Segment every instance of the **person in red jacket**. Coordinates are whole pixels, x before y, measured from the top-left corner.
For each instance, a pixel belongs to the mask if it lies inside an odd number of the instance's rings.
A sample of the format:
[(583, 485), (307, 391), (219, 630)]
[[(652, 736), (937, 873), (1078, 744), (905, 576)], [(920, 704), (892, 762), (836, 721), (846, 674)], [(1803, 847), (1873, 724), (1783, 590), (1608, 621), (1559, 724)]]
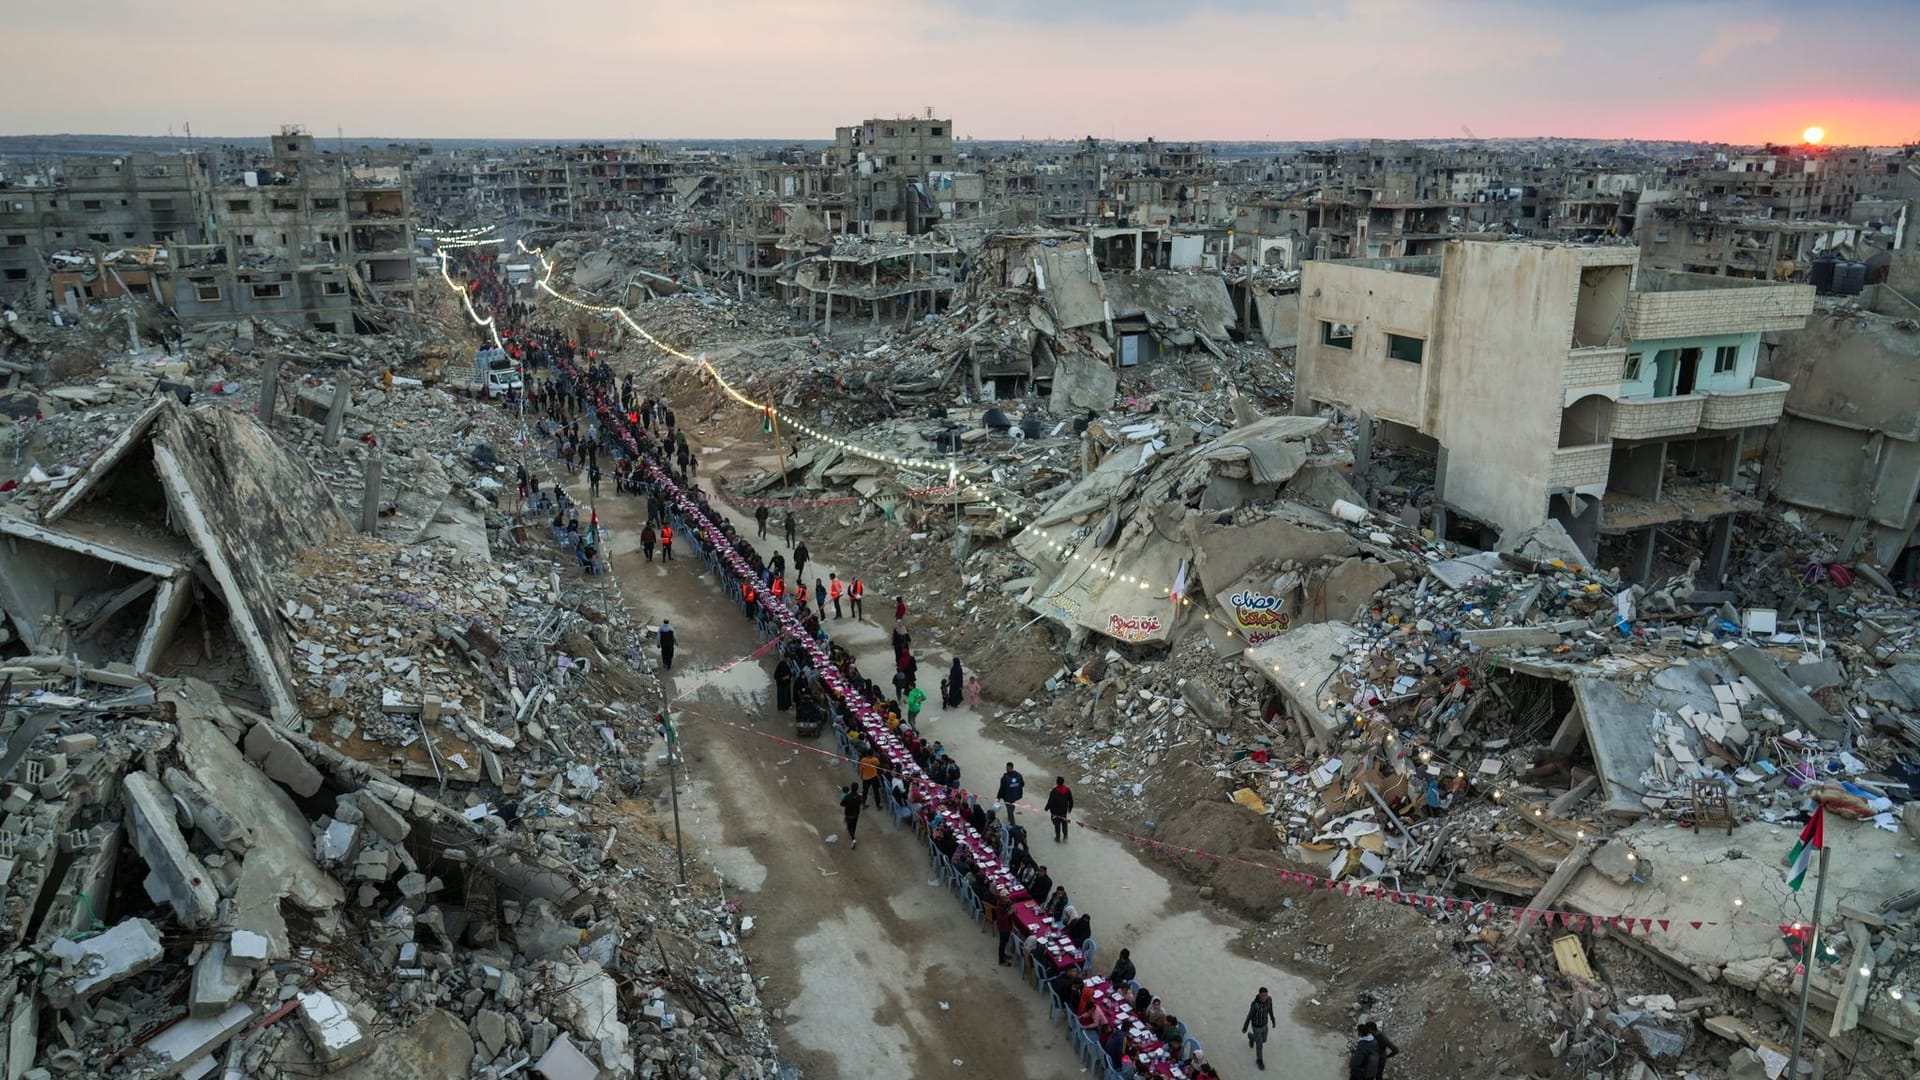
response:
[(1044, 808), (1051, 818), (1056, 842), (1063, 842), (1067, 840), (1069, 820), (1073, 807), (1073, 794), (1062, 776), (1057, 776), (1055, 785), (1049, 793)]
[(904, 622), (906, 617), (907, 609), (903, 596), (896, 596), (895, 617), (895, 622)]
[(673, 529), (668, 525), (662, 524), (660, 531), (660, 538), (663, 561), (672, 561), (673, 555), (672, 545), (673, 541)]
[(843, 592), (843, 586), (836, 574), (829, 574), (830, 579), (828, 585), (828, 594), (833, 606), (835, 620), (842, 619), (841, 599)]
[(861, 580), (856, 577), (851, 584), (849, 591), (850, 608), (852, 615), (858, 622), (862, 617), (862, 600), (864, 592), (864, 586)]

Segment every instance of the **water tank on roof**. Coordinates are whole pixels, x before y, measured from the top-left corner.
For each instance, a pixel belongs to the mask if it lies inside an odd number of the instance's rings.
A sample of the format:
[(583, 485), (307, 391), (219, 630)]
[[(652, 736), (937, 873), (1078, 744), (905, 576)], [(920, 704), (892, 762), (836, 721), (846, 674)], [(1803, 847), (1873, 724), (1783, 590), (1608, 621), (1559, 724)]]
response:
[(1045, 426), (1039, 418), (1030, 416), (1021, 421), (1020, 428), (1025, 437), (1029, 439), (1037, 439), (1042, 437), (1045, 431)]
[(1826, 294), (1833, 291), (1835, 265), (1840, 261), (1835, 256), (1822, 256), (1812, 259), (1809, 277), (1809, 283), (1813, 285), (1819, 293)]
[(1840, 261), (1835, 264), (1832, 290), (1834, 294), (1847, 296), (1858, 295), (1863, 291), (1866, 278), (1866, 266), (1864, 262), (1850, 261)]
[(983, 425), (990, 430), (997, 432), (1004, 432), (1011, 428), (1012, 424), (1005, 412), (996, 407), (988, 409), (983, 418)]

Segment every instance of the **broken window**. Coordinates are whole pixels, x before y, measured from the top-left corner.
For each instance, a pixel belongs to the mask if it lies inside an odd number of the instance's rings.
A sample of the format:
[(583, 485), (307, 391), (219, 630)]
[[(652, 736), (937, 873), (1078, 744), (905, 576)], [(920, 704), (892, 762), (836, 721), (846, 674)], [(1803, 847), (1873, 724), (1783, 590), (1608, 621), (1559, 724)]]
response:
[(337, 210), (340, 204), (338, 198), (319, 198), (317, 197), (312, 200), (312, 206), (315, 211), (328, 211)]
[(1670, 232), (1667, 230), (1656, 230), (1653, 239), (1655, 243), (1668, 243), (1670, 240)]
[(329, 280), (322, 283), (322, 292), (326, 295), (343, 295), (346, 291), (345, 282)]
[(155, 244), (162, 244), (171, 243), (176, 240), (176, 233), (172, 230), (156, 230), (153, 235)]
[(7, 246), (24, 246), (27, 242), (27, 236), (20, 234), (9, 234), (6, 239)]
[(255, 246), (255, 234), (249, 233), (245, 233), (240, 236), (240, 243), (244, 246), (250, 247)]
[(1424, 339), (1393, 334), (1388, 334), (1388, 354), (1391, 359), (1417, 364), (1423, 363)]
[(218, 284), (209, 282), (195, 282), (196, 300), (203, 302), (217, 302), (221, 299), (222, 293), (221, 288)]
[(943, 136), (945, 133), (943, 126), (932, 126), (929, 130), (931, 135), (936, 137)]
[(297, 200), (275, 199), (271, 201), (271, 208), (275, 211), (290, 212), (299, 210), (299, 204)]
[(234, 199), (227, 202), (229, 212), (238, 213), (246, 213), (250, 212), (251, 206), (250, 200), (242, 199)]
[(1730, 373), (1736, 370), (1738, 363), (1739, 348), (1736, 344), (1717, 347), (1712, 371), (1716, 374)]
[(27, 270), (23, 268), (7, 268), (5, 271), (5, 279), (17, 281), (26, 279), (27, 275)]
[(1330, 347), (1348, 350), (1352, 350), (1354, 333), (1352, 325), (1324, 320), (1320, 323), (1322, 327), (1322, 343)]
[(932, 155), (930, 158), (932, 164), (944, 164), (944, 155)]
[(83, 200), (82, 206), (83, 210), (89, 210), (96, 211), (102, 209), (102, 200)]
[(256, 283), (251, 286), (252, 296), (256, 299), (264, 299), (281, 298), (283, 294), (283, 288), (281, 284), (276, 282)]
[(1643, 359), (1643, 353), (1631, 353), (1626, 355), (1622, 375), (1622, 381), (1630, 382), (1637, 381), (1641, 378), (1641, 374)]
[(111, 234), (103, 232), (87, 233), (88, 239), (101, 243), (111, 243)]

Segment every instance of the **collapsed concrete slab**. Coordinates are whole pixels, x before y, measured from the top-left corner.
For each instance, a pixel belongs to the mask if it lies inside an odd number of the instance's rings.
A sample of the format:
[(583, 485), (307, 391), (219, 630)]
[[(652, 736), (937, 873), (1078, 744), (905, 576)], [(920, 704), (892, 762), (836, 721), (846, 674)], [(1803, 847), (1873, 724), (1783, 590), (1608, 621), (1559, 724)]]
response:
[(377, 1045), (344, 1004), (330, 994), (315, 991), (299, 994), (298, 1014), (314, 1048), (316, 1059), (329, 1071), (367, 1056)]
[(184, 925), (203, 926), (210, 924), (216, 913), (219, 897), (206, 866), (193, 854), (176, 821), (174, 801), (159, 781), (146, 772), (135, 772), (123, 778), (128, 829), (133, 846), (148, 866), (147, 893), (157, 903), (167, 903)]
[(101, 933), (78, 942), (66, 937), (56, 939), (52, 947), (53, 954), (70, 965), (68, 972), (48, 972), (45, 989), (49, 1003), (59, 1006), (86, 999), (93, 994), (131, 978), (150, 968), (162, 958), (163, 950), (158, 930), (145, 919), (135, 918), (124, 921)]
[(271, 778), (302, 797), (310, 797), (318, 792), (323, 782), (323, 777), (298, 749), (269, 723), (257, 723), (248, 729), (244, 744), (247, 757), (256, 763)]

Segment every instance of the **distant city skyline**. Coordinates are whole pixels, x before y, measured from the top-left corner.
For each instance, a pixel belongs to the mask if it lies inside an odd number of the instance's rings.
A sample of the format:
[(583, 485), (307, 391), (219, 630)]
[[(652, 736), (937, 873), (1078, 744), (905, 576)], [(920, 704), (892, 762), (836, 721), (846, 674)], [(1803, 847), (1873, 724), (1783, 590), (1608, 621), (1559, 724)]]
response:
[(183, 5), (97, 0), (84, 20), (49, 4), (24, 7), (9, 22), (18, 48), (0, 74), (0, 134), (165, 134), (188, 125), (210, 137), (258, 136), (295, 122), (322, 136), (464, 139), (828, 139), (837, 125), (934, 109), (962, 138), (1277, 141), (1361, 138), (1542, 137), (1796, 143), (1805, 127), (1824, 127), (1828, 145), (1889, 145), (1920, 140), (1920, 66), (1901, 54), (1920, 39), (1920, 2), (1867, 0), (1832, 8), (1794, 0), (1624, 0), (1605, 7), (1567, 0), (900, 0), (880, 7), (846, 0), (725, 0), (696, 6), (577, 0), (541, 6), (495, 0), (346, 0), (290, 7), (207, 0)]

